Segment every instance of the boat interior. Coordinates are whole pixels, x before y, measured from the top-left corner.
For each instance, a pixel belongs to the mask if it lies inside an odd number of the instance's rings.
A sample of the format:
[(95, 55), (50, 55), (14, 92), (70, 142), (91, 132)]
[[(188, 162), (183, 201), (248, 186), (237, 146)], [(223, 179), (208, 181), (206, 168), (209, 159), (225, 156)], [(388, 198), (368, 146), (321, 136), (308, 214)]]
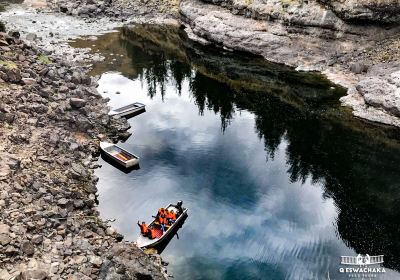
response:
[(119, 159), (120, 160), (125, 162), (130, 160), (132, 159), (136, 159), (137, 157), (120, 148), (116, 146), (113, 146), (106, 149), (106, 151), (111, 155)]
[[(157, 220), (156, 218), (148, 227), (154, 229), (157, 239), (159, 239), (163, 234), (161, 227), (161, 226)], [(176, 213), (178, 213), (178, 211), (175, 207), (171, 206), (170, 206), (166, 208), (168, 211), (173, 211)], [(169, 230), (172, 225), (165, 225), (166, 229), (166, 233)], [(177, 221), (180, 216), (177, 215)]]

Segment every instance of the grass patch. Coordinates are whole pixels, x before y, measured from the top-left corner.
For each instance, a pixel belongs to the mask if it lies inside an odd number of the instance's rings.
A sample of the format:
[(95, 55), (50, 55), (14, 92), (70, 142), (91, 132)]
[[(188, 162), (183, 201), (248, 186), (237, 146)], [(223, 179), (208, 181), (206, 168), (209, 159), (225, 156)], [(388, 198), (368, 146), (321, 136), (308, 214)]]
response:
[(44, 55), (40, 55), (38, 58), (38, 60), (44, 64), (51, 64), (52, 62), (48, 57)]
[(0, 66), (1, 66), (5, 67), (9, 69), (13, 69), (17, 68), (17, 64), (11, 61), (6, 61), (0, 60)]

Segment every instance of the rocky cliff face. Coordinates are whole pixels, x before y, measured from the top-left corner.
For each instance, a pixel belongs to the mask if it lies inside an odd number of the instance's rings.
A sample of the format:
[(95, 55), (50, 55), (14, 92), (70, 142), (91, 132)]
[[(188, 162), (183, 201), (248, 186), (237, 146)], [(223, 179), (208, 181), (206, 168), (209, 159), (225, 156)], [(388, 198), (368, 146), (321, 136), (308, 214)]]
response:
[(320, 2), (328, 5), (332, 10), (336, 14), (340, 17), (346, 20), (361, 21), (359, 20), (380, 22), (387, 23), (398, 23), (400, 20), (400, 6), (398, 0), (379, 0), (381, 1), (373, 0), (320, 0)]
[[(316, 20), (316, 25), (324, 24), (328, 25), (337, 23), (339, 18), (346, 21), (364, 21), (390, 23), (398, 23), (400, 19), (400, 8), (398, 0), (384, 0), (382, 1), (370, 0), (277, 0), (202, 0), (205, 2), (216, 4), (227, 8), (231, 8), (236, 14), (241, 14), (258, 18), (269, 19), (286, 19), (302, 22), (305, 17), (312, 21)], [(317, 16), (324, 12), (323, 22), (318, 22), (322, 17)]]
[[(271, 61), (288, 65), (303, 70), (324, 72), (331, 80), (348, 88), (350, 94), (342, 99), (343, 104), (352, 107), (356, 116), (377, 122), (400, 126), (400, 119), (396, 113), (400, 107), (400, 89), (391, 77), (398, 70), (398, 47), (400, 26), (397, 22), (395, 10), (400, 6), (393, 1), (380, 1), (374, 4), (370, 1), (315, 1), (295, 0), (289, 1), (273, 0), (182, 0), (180, 7), (181, 18), (186, 24), (190, 38), (203, 43), (213, 43), (233, 50), (246, 51), (260, 55)], [(381, 90), (366, 94), (364, 84), (377, 83), (378, 78)]]

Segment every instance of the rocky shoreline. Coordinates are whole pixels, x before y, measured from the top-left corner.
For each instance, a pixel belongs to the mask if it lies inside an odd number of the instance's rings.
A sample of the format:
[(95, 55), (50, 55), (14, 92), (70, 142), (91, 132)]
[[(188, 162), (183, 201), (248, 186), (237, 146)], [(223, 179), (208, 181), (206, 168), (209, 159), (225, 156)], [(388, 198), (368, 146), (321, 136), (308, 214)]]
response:
[(377, 8), (363, 15), (371, 21), (350, 22), (337, 15), (329, 8), (316, 1), (293, 1), (289, 2), (274, 0), (263, 1), (183, 0), (180, 5), (181, 17), (191, 38), (205, 44), (210, 42), (233, 50), (246, 51), (262, 56), (267, 60), (288, 65), (300, 70), (322, 72), (332, 81), (348, 89), (348, 95), (341, 99), (342, 104), (352, 108), (355, 116), (371, 121), (400, 127), (400, 84), (397, 82), (400, 76), (398, 48), (400, 25), (391, 16), (385, 17), (387, 10)]
[(96, 206), (97, 179), (93, 173), (99, 153), (99, 140), (118, 140), (130, 136), (128, 123), (122, 119), (108, 117), (107, 102), (98, 93), (95, 87), (96, 83), (87, 75), (85, 69), (62, 59), (57, 55), (44, 55), (44, 51), (33, 43), (21, 40), (19, 32), (13, 31), (8, 34), (0, 33), (0, 94), (2, 102), (0, 106), (1, 137), (0, 152), (2, 156), (0, 167), (0, 207), (1, 211), (0, 234), (0, 279), (167, 279), (166, 272), (158, 256), (147, 255), (133, 244), (122, 241), (123, 237), (105, 222), (100, 219)]

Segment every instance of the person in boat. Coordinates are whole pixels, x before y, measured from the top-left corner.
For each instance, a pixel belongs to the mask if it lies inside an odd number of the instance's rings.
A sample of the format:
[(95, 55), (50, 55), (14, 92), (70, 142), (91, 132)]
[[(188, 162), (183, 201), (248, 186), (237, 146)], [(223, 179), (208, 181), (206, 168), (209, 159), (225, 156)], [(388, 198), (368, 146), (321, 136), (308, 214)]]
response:
[(144, 236), (148, 236), (149, 234), (149, 229), (144, 221), (140, 224), (139, 221), (137, 223), (140, 228), (141, 234)]
[(174, 223), (175, 222), (177, 217), (176, 218), (176, 214), (173, 210), (169, 211), (167, 209), (167, 220), (169, 225), (170, 223), (170, 225)]
[(180, 216), (183, 212), (183, 206), (182, 208), (183, 201), (179, 200), (176, 205), (171, 205), (174, 207), (178, 210), (176, 214), (176, 216)]
[(150, 239), (154, 239), (158, 236), (156, 236), (156, 231), (152, 228), (148, 228), (148, 236)]
[(160, 225), (162, 231), (165, 232), (165, 227), (167, 223), (167, 219), (166, 210), (164, 208), (160, 208), (157, 215), (158, 221)]

